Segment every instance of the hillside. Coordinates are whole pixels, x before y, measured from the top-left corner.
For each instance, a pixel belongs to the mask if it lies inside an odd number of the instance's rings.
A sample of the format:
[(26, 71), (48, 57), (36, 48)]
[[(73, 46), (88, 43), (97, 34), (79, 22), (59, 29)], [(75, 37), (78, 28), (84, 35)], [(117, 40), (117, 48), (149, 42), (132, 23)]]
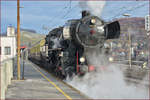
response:
[(34, 44), (45, 37), (45, 35), (36, 33), (30, 31), (22, 30), (21, 33), (21, 37), (20, 35), (21, 39), (21, 44), (22, 46), (25, 45), (29, 47), (30, 46)]
[[(140, 17), (133, 17), (131, 18), (124, 18), (116, 19), (119, 21), (121, 29), (121, 36), (120, 38), (124, 40), (128, 40), (128, 35), (130, 32), (132, 40), (135, 40), (142, 39), (142, 37), (147, 37), (145, 29), (144, 30), (145, 19)], [(45, 37), (45, 35), (36, 33), (36, 31), (34, 30), (25, 29), (21, 29), (21, 45), (31, 46), (32, 45)]]
[(135, 17), (131, 18), (124, 18), (118, 19), (121, 27), (121, 32), (122, 34), (126, 34), (127, 32), (127, 35), (130, 31), (130, 34), (136, 37), (146, 36), (145, 25), (145, 19), (140, 17)]
[(130, 36), (132, 44), (133, 45), (144, 45), (144, 48), (147, 49), (148, 42), (148, 38), (147, 33), (145, 29), (145, 18), (139, 17), (133, 17), (131, 18), (123, 18), (117, 19), (115, 20), (119, 21), (121, 30), (121, 33), (119, 39), (117, 39), (107, 40), (108, 43), (112, 41), (115, 41), (113, 42), (117, 44), (122, 43), (119, 45), (122, 45), (121, 48), (128, 48), (129, 38), (129, 33), (131, 37)]

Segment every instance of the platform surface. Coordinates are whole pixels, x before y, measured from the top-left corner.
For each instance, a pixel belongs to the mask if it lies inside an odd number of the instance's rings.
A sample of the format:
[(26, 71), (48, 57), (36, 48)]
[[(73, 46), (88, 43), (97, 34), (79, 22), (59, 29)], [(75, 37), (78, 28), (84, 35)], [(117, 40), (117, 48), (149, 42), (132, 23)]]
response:
[[(6, 99), (89, 99), (86, 96), (81, 94), (77, 91), (64, 84), (64, 83), (60, 81), (43, 69), (42, 69), (36, 65), (30, 62), (31, 61), (26, 61), (25, 64), (25, 70), (24, 74), (25, 80), (15, 80), (16, 74), (17, 71), (14, 68), (14, 79), (11, 84), (8, 88), (7, 92), (6, 93)], [(22, 68), (22, 65), (21, 66)]]

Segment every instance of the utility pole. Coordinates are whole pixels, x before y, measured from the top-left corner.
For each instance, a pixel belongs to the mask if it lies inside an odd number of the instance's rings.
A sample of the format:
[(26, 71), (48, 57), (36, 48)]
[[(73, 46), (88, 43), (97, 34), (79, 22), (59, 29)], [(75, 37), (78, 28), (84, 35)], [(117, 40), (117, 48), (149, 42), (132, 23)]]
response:
[[(128, 36), (129, 42), (128, 40), (129, 48), (129, 63), (131, 69), (132, 63), (131, 55), (132, 57), (131, 50), (131, 34), (132, 33), (128, 32)], [(128, 18), (132, 15), (129, 14), (124, 14), (122, 15)]]
[(150, 15), (146, 15), (148, 16), (145, 16), (145, 29), (147, 32), (147, 36), (148, 46), (147, 44), (148, 48), (148, 61), (147, 64), (148, 62), (148, 67), (150, 67), (149, 64), (150, 52), (149, 54), (150, 47), (149, 43), (150, 33)]
[(20, 2), (21, 1), (17, 0), (17, 79), (20, 80)]

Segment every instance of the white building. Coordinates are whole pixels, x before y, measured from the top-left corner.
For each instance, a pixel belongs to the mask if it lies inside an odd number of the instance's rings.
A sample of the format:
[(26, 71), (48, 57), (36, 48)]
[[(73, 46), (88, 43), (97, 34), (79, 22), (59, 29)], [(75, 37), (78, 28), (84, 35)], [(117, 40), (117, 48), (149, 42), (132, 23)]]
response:
[(16, 53), (16, 39), (15, 32), (15, 28), (11, 26), (8, 26), (7, 29), (7, 34), (5, 35), (0, 36), (0, 42), (1, 40), (0, 45), (0, 57), (1, 61), (3, 61), (7, 59), (15, 57)]

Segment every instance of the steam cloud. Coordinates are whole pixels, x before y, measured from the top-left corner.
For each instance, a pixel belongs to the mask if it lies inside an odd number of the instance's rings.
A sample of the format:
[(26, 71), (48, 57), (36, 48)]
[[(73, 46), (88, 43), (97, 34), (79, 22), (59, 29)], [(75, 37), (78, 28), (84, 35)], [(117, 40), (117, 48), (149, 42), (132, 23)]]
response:
[[(97, 72), (95, 72), (87, 73), (84, 77), (80, 77), (76, 76), (72, 79), (71, 80), (69, 79), (66, 80), (68, 83), (82, 92), (93, 99), (148, 99), (149, 97), (149, 91), (148, 87), (141, 85), (143, 84), (138, 85), (132, 84), (127, 83), (124, 79), (124, 76), (122, 70), (120, 70), (119, 66), (114, 64), (102, 63), (103, 62), (104, 62), (104, 55), (100, 56), (102, 55), (97, 56), (93, 55), (94, 56), (90, 56), (91, 61), (92, 61), (96, 64), (94, 65), (99, 65), (99, 68), (97, 69), (101, 69), (101, 66), (105, 65), (106, 66), (105, 69), (101, 70), (97, 70)], [(103, 58), (103, 61), (102, 60)]]
[[(68, 79), (64, 80), (69, 84), (76, 88), (87, 95), (93, 99), (148, 99), (149, 97), (149, 88), (143, 85), (142, 82), (139, 84), (129, 83), (125, 81), (125, 77), (122, 70), (120, 68), (125, 66), (121, 66), (113, 64), (109, 64), (108, 61), (107, 55), (98, 53), (94, 53), (95, 51), (91, 52), (93, 53), (87, 53), (87, 59), (89, 63), (97, 67), (97, 71), (96, 72), (92, 72), (85, 74), (86, 75), (82, 77), (76, 76), (74, 76), (73, 79), (66, 78)], [(100, 16), (103, 9), (105, 5), (105, 1), (81, 1), (80, 0), (79, 5), (82, 10), (86, 10), (90, 11), (93, 15), (98, 16)]]
[(91, 14), (95, 15), (96, 16), (100, 16), (103, 9), (105, 5), (105, 1), (80, 1), (79, 3), (79, 7), (83, 10), (87, 10), (91, 12)]
[(52, 42), (53, 40), (54, 46), (53, 44), (52, 48), (55, 49), (60, 47), (60, 42), (58, 38), (54, 38), (56, 39), (51, 39)]

